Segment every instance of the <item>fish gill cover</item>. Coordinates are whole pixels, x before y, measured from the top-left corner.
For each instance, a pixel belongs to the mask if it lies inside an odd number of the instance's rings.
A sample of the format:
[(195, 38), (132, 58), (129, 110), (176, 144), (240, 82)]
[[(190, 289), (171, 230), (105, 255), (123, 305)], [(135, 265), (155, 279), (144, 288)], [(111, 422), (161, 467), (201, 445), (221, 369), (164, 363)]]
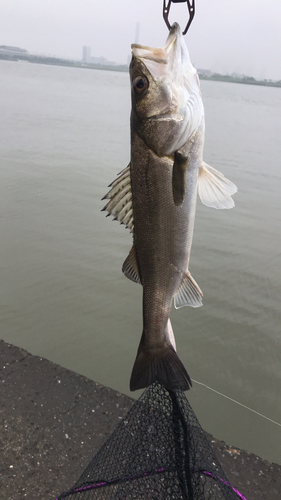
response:
[(72, 489), (60, 495), (57, 499), (74, 498), (78, 500), (238, 500), (247, 499), (231, 486), (212, 450), (211, 446), (183, 391), (172, 392), (157, 382), (150, 386), (134, 404), (128, 414), (94, 457)]

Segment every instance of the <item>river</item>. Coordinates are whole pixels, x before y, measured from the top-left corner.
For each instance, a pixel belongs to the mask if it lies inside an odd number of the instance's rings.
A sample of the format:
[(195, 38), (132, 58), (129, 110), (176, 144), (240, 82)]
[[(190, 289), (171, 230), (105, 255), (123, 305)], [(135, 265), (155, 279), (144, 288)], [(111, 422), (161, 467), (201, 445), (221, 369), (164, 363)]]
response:
[[(128, 73), (39, 65), (23, 62), (0, 61), (0, 147), (1, 287), (1, 338), (129, 395), (129, 379), (142, 329), (142, 288), (124, 277), (121, 268), (131, 246), (131, 236), (128, 230), (105, 216), (101, 199), (107, 191), (107, 186), (128, 163), (130, 151), (129, 140), (130, 94)], [(172, 322), (179, 354), (192, 378), (239, 402), (242, 406), (195, 382), (187, 396), (202, 426), (217, 437), (235, 446), (249, 450), (271, 461), (281, 463), (281, 389), (281, 337), (280, 333), (281, 247), (281, 89), (202, 80), (201, 85), (206, 114), (205, 161), (222, 172), (238, 186), (234, 209), (219, 211), (205, 207), (198, 201), (190, 266), (191, 273), (203, 290), (203, 307), (198, 309), (184, 308), (172, 312)], [(245, 406), (273, 420), (278, 424), (248, 410)]]

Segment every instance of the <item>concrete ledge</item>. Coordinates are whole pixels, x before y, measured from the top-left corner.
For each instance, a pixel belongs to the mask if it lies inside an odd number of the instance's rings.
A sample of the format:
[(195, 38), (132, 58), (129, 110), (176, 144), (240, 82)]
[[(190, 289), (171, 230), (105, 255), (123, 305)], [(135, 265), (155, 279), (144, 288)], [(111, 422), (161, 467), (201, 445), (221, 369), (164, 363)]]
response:
[[(126, 396), (44, 359), (30, 354), (24, 350), (0, 341), (0, 415), (1, 419), (0, 436), (0, 472), (0, 500), (39, 500), (53, 500), (63, 491), (68, 490), (79, 477), (86, 466), (131, 407), (133, 400)], [(249, 500), (281, 500), (281, 465), (271, 464), (252, 454), (227, 445), (209, 435), (210, 440), (230, 482)]]

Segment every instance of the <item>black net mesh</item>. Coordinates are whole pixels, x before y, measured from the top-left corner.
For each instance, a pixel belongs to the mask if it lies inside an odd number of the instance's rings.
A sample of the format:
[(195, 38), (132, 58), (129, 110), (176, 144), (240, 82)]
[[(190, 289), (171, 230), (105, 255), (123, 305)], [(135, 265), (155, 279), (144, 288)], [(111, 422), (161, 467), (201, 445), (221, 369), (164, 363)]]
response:
[(134, 404), (128, 414), (89, 464), (72, 489), (60, 495), (57, 500), (61, 500), (68, 497), (75, 497), (75, 500), (207, 500), (231, 500), (246, 499), (230, 485), (184, 393), (180, 391), (173, 393), (158, 383), (153, 383)]

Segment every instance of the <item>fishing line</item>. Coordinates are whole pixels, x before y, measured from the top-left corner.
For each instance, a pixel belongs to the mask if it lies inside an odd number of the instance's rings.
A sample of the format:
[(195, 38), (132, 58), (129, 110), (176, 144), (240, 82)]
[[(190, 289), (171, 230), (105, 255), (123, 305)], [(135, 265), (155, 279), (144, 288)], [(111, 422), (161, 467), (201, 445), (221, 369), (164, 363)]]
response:
[(245, 405), (218, 391), (210, 387), (205, 384), (195, 380), (196, 379), (192, 379), (192, 381), (202, 386), (229, 400), (245, 408), (250, 411), (267, 420), (281, 427), (281, 424), (262, 414)]

